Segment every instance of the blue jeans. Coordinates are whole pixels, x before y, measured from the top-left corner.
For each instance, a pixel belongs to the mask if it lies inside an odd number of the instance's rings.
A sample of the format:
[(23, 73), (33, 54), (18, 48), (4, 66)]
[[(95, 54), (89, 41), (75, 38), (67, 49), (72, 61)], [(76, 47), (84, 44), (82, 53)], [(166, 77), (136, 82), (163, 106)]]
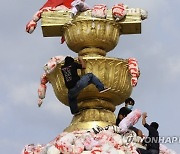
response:
[(86, 73), (88, 74), (83, 75), (73, 88), (69, 89), (68, 92), (68, 98), (70, 109), (72, 114), (78, 113), (79, 112), (77, 102), (77, 98), (81, 90), (88, 86), (88, 85), (92, 83), (93, 84), (94, 84), (99, 91), (103, 90), (104, 89), (104, 85), (102, 83), (95, 75), (91, 73)]

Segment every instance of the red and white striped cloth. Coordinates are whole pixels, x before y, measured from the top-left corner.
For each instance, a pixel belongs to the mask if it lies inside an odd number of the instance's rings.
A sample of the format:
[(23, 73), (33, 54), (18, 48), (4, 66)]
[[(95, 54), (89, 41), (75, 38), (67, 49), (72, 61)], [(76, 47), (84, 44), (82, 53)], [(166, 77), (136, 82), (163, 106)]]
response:
[[(71, 8), (71, 2), (72, 4), (73, 0), (48, 0), (33, 16), (32, 20), (29, 21), (26, 26), (26, 32), (30, 33), (31, 34), (35, 29), (37, 25), (37, 23), (41, 17), (41, 14), (46, 11), (54, 11), (58, 9), (63, 9), (67, 10)], [(58, 7), (61, 6), (63, 7)]]
[(43, 98), (44, 99), (46, 94), (46, 90), (47, 86), (45, 85), (49, 82), (48, 81), (46, 74), (44, 73), (41, 77), (40, 83), (41, 82), (38, 89), (38, 98), (39, 96), (38, 103), (39, 108), (43, 102)]
[[(107, 126), (103, 128), (98, 126), (89, 130), (85, 130), (75, 131), (70, 133), (66, 132), (64, 132), (57, 136), (54, 140), (50, 142), (46, 145), (39, 145), (35, 146), (34, 144), (28, 145), (26, 145), (22, 151), (22, 154), (57, 154), (61, 153), (66, 154), (81, 154), (79, 153), (86, 154), (103, 154), (101, 153), (108, 154), (116, 153), (119, 154), (124, 154), (129, 153), (134, 154), (138, 154), (137, 150), (136, 152), (137, 143), (139, 143), (140, 142), (133, 138), (137, 138), (136, 133), (133, 133), (133, 131), (124, 132), (123, 134), (115, 131), (118, 130), (118, 126), (113, 125), (111, 126)], [(136, 111), (129, 116), (132, 118), (126, 118), (126, 122), (127, 127), (132, 125), (138, 119), (140, 115), (140, 111)], [(160, 148), (160, 154), (175, 154), (175, 152), (161, 145)], [(98, 133), (94, 130), (100, 130)], [(131, 140), (128, 139), (131, 138)]]
[(124, 118), (123, 119), (120, 123), (119, 125), (121, 132), (127, 132), (129, 127), (130, 127), (136, 124), (139, 119), (141, 116), (141, 111), (137, 109), (134, 110), (130, 113)]
[(138, 65), (138, 61), (134, 58), (129, 58), (128, 61), (128, 68), (131, 75), (131, 85), (134, 87), (137, 85), (138, 79), (140, 75), (140, 71)]
[(31, 34), (35, 29), (37, 25), (37, 22), (33, 20), (32, 20), (28, 22), (26, 26), (26, 32), (30, 33)]
[(125, 16), (127, 12), (126, 11), (125, 5), (121, 3), (119, 4), (117, 4), (112, 7), (112, 14), (114, 18), (118, 21), (122, 19), (123, 17), (124, 19), (124, 15)]
[(94, 7), (92, 9), (92, 17), (105, 18), (106, 18), (107, 14), (107, 6), (103, 4), (97, 4), (99, 5), (94, 5)]
[(58, 64), (62, 62), (65, 58), (64, 56), (55, 56), (51, 58), (50, 59), (44, 66), (44, 70), (46, 74), (48, 74), (52, 72), (57, 66)]
[(39, 99), (38, 100), (38, 106), (40, 107), (42, 105), (43, 101), (44, 97), (45, 98), (47, 86), (45, 85), (48, 83), (47, 74), (49, 74), (56, 68), (58, 64), (62, 62), (65, 58), (64, 56), (54, 56), (56, 57), (52, 57), (44, 66), (44, 70), (45, 72), (41, 77), (40, 84), (38, 90), (38, 95)]
[(170, 149), (169, 149), (164, 145), (160, 144), (160, 154), (176, 154), (176, 152)]
[(22, 154), (42, 154), (43, 152), (49, 154), (57, 154), (61, 153), (66, 154), (73, 154), (88, 153), (90, 154), (105, 153), (109, 154), (114, 153), (124, 154), (127, 152), (135, 154), (137, 154), (135, 143), (128, 143), (128, 141), (120, 135), (112, 132), (109, 132), (108, 129), (97, 134), (91, 132), (91, 133), (83, 131), (76, 131), (62, 135), (59, 136), (52, 142), (45, 145), (40, 146), (30, 145), (25, 146), (23, 150), (22, 149)]

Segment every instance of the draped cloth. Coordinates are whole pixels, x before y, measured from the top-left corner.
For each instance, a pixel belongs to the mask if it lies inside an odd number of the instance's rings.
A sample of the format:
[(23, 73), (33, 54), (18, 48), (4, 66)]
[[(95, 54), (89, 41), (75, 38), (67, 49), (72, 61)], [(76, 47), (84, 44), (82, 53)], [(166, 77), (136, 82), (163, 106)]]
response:
[(49, 0), (42, 6), (44, 7), (40, 8), (40, 10), (46, 7), (56, 7), (60, 5), (63, 5), (70, 9), (71, 7), (71, 2), (72, 4), (73, 0)]

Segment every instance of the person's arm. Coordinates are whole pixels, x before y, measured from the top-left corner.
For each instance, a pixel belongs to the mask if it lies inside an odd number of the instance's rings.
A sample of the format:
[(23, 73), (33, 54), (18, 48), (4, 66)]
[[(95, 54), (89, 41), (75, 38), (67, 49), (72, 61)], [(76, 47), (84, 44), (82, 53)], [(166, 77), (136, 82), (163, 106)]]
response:
[(82, 66), (82, 69), (85, 69), (86, 67), (84, 60), (83, 61), (82, 56), (81, 58), (79, 55), (78, 60)]
[(143, 138), (143, 134), (141, 130), (139, 128), (137, 131), (137, 135), (141, 137), (142, 138)]
[(152, 128), (151, 127), (149, 124), (148, 125), (146, 121), (147, 113), (145, 111), (142, 115), (142, 125), (150, 131), (151, 131)]
[(123, 118), (124, 120), (124, 117), (121, 113), (119, 116), (120, 122)]
[(125, 114), (126, 109), (127, 108), (123, 107), (119, 110), (118, 117), (120, 120), (120, 121), (125, 118), (123, 117), (126, 117)]
[(146, 120), (147, 114), (145, 111), (143, 114), (142, 112), (142, 125), (144, 126), (146, 124)]

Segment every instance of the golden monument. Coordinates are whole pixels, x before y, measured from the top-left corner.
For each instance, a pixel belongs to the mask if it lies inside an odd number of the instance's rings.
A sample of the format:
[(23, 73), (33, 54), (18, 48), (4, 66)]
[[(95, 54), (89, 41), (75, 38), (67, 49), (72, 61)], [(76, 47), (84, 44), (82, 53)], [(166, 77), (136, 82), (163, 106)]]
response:
[[(67, 45), (72, 51), (76, 52), (79, 56), (83, 56), (83, 58), (86, 63), (86, 68), (84, 71), (80, 71), (79, 75), (90, 72), (94, 73), (106, 86), (112, 88), (108, 92), (100, 94), (94, 85), (90, 85), (82, 91), (78, 97), (78, 105), (80, 109), (80, 114), (74, 116), (70, 125), (64, 131), (70, 132), (76, 130), (89, 129), (97, 125), (103, 127), (109, 125), (115, 124), (115, 116), (114, 112), (116, 106), (124, 102), (124, 100), (130, 96), (133, 88), (131, 84), (131, 75), (128, 69), (128, 63), (126, 59), (114, 58), (110, 57), (106, 57), (106, 53), (110, 51), (115, 48), (118, 42), (120, 35), (129, 34), (137, 34), (141, 33), (142, 10), (140, 9), (126, 9), (127, 13), (125, 17), (122, 20), (118, 21), (115, 20), (112, 15), (112, 9), (107, 10), (107, 15), (104, 19), (91, 16), (91, 9), (84, 12), (78, 13), (78, 15), (71, 17), (71, 11), (52, 11), (43, 13), (41, 23), (43, 35), (45, 37), (63, 36), (65, 38)], [(53, 72), (47, 75), (49, 82), (52, 84), (55, 94), (59, 101), (68, 106), (67, 95), (67, 90), (65, 86), (62, 74), (60, 70), (62, 63), (60, 63)]]
[[(124, 102), (126, 98), (130, 97), (133, 87), (137, 85), (138, 78), (140, 74), (137, 60), (134, 58), (122, 59), (120, 58), (106, 57), (106, 53), (114, 49), (118, 43), (119, 37), (120, 35), (131, 34), (137, 34), (141, 33), (141, 21), (147, 18), (147, 12), (138, 8), (129, 8), (125, 5), (121, 3), (113, 6), (112, 9), (107, 9), (106, 5), (99, 4), (90, 9), (84, 1), (85, 0), (67, 0), (63, 1), (53, 0), (47, 0), (47, 1), (28, 23), (26, 26), (26, 31), (31, 34), (35, 30), (38, 21), (42, 18), (41, 23), (43, 35), (45, 37), (56, 37), (60, 36), (66, 41), (68, 48), (82, 56), (86, 64), (86, 70), (82, 69), (77, 73), (81, 76), (87, 73), (93, 73), (103, 82), (106, 87), (112, 87), (108, 92), (100, 93), (94, 85), (90, 85), (81, 91), (78, 97), (78, 105), (80, 113), (74, 115), (70, 125), (52, 141), (45, 145), (39, 145), (30, 144), (26, 145), (22, 151), (22, 154), (30, 154), (35, 153), (39, 154), (44, 153), (52, 154), (69, 153), (77, 154), (98, 153), (111, 153), (128, 154), (137, 153), (137, 148), (147, 149), (141, 143), (143, 139), (134, 132), (127, 129), (133, 124), (135, 124), (141, 115), (141, 111), (137, 109), (132, 112), (116, 127), (115, 122), (116, 118), (114, 113), (115, 107)], [(45, 73), (41, 77), (41, 81), (38, 90), (38, 106), (40, 107), (45, 97), (46, 89), (46, 83), (50, 82), (54, 90), (55, 94), (59, 101), (65, 105), (69, 106), (68, 102), (67, 89), (64, 82), (64, 78), (61, 72), (61, 66), (64, 65), (64, 56), (54, 56), (44, 66)], [(164, 147), (160, 147), (160, 153), (169, 152), (174, 154), (175, 152)]]

